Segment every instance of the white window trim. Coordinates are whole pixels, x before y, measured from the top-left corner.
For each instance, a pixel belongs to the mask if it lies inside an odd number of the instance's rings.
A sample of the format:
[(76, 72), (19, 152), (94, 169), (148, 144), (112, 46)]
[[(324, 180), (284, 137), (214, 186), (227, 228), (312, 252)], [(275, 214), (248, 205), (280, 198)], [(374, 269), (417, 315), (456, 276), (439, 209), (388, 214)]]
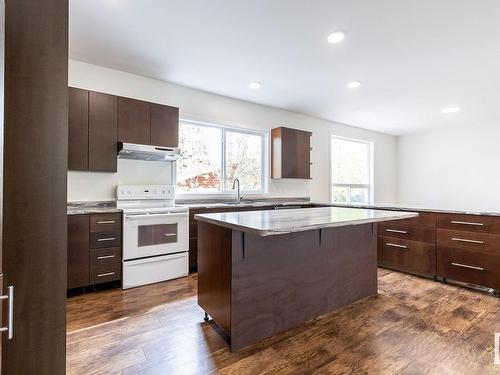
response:
[[(346, 137), (337, 135), (332, 132), (330, 136), (329, 155), (329, 172), (330, 176), (329, 183), (329, 198), (330, 202), (339, 205), (356, 205), (356, 203), (352, 203), (348, 201), (347, 203), (337, 202), (333, 202), (333, 187), (337, 186), (338, 187), (359, 188), (368, 188), (368, 205), (374, 204), (374, 143), (363, 139)], [(332, 161), (333, 155), (332, 140), (335, 139), (346, 140), (356, 142), (368, 145), (369, 175), (369, 184), (333, 184), (334, 178)], [(350, 200), (350, 193), (348, 196), (348, 200)]]
[[(268, 150), (269, 130), (251, 129), (235, 126), (211, 123), (200, 121), (192, 120), (184, 118), (179, 118), (179, 124), (184, 123), (191, 124), (196, 126), (216, 128), (222, 130), (222, 134), (221, 141), (222, 145), (221, 154), (221, 177), (222, 191), (215, 192), (211, 191), (203, 192), (179, 192), (175, 197), (182, 198), (206, 198), (229, 197), (234, 196), (237, 192), (232, 190), (231, 187), (226, 188), (225, 183), (225, 156), (226, 146), (225, 139), (227, 131), (237, 132), (247, 134), (262, 136), (262, 155), (261, 178), (261, 190), (257, 191), (249, 191), (241, 190), (241, 194), (253, 196), (268, 194)], [(175, 178), (174, 185), (177, 186), (177, 174), (175, 174)]]

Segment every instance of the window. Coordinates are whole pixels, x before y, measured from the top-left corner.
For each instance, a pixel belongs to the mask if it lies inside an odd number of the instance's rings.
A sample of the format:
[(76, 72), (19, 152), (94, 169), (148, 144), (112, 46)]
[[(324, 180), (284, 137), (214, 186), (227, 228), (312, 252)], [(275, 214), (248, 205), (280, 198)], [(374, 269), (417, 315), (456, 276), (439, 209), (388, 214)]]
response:
[(366, 204), (371, 203), (373, 199), (372, 186), (372, 144), (369, 142), (358, 140), (337, 137), (333, 136), (331, 140), (331, 167), (332, 185), (331, 198), (334, 203), (347, 204)]
[(242, 192), (253, 193), (264, 193), (264, 176), (266, 133), (205, 124), (183, 120), (181, 120), (179, 127), (181, 156), (177, 164), (177, 187), (179, 193), (225, 193), (232, 192), (232, 184), (235, 178), (240, 179), (240, 188)]

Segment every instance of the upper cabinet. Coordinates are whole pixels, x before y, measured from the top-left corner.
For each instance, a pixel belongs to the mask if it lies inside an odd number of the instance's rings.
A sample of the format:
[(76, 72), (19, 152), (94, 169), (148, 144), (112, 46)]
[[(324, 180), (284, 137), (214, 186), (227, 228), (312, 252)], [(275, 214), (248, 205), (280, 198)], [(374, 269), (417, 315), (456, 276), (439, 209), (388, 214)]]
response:
[(117, 119), (118, 99), (116, 96), (95, 92), (89, 92), (89, 99), (89, 171), (117, 172), (117, 127), (118, 123)]
[(120, 97), (119, 100), (118, 121), (119, 125), (118, 136), (118, 140), (125, 143), (146, 144), (150, 144), (150, 103), (138, 100)]
[(118, 140), (125, 143), (131, 143), (170, 147), (178, 147), (178, 134), (179, 112), (178, 108), (126, 98), (119, 98), (119, 117), (118, 121), (119, 127)]
[(179, 108), (174, 107), (80, 89), (69, 87), (69, 105), (68, 170), (112, 172), (117, 172), (117, 142), (132, 143), (168, 147), (178, 147)]
[(89, 91), (73, 88), (69, 88), (68, 106), (69, 114), (68, 141), (68, 169), (73, 170), (88, 170), (88, 126), (89, 104)]
[(271, 156), (272, 164), (271, 168), (272, 172), (271, 174), (272, 178), (287, 178), (310, 179), (310, 150), (311, 152), (310, 142), (311, 132), (283, 127), (279, 127), (271, 130)]
[(151, 104), (151, 126), (150, 124), (151, 132), (151, 144), (159, 146), (178, 147), (179, 113), (179, 108), (152, 103)]
[(68, 135), (68, 170), (112, 172), (117, 172), (117, 120), (118, 98), (115, 96), (73, 88), (69, 88), (68, 104), (69, 108)]

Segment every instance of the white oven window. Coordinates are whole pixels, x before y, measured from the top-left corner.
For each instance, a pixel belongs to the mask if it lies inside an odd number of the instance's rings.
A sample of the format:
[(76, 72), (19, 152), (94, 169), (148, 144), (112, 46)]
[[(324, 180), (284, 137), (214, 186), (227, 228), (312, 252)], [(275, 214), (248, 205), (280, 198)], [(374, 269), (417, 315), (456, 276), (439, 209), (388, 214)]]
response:
[(176, 222), (172, 224), (162, 224), (140, 225), (138, 227), (138, 240), (137, 247), (145, 247), (164, 244), (176, 243), (178, 240), (178, 226)]

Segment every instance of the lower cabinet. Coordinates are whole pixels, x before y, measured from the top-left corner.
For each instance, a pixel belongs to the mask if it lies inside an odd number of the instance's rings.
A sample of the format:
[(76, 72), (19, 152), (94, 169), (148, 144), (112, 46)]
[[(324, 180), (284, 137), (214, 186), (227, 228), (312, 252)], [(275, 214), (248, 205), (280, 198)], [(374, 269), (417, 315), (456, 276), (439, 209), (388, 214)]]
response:
[(67, 289), (71, 289), (121, 280), (122, 266), (121, 225), (121, 213), (111, 213), (109, 214), (85, 214), (68, 216), (68, 242)]
[(378, 264), (383, 267), (428, 277), (437, 277), (448, 280), (493, 289), (500, 292), (500, 217), (468, 214), (436, 213), (425, 212), (420, 214), (420, 218), (378, 224)]

